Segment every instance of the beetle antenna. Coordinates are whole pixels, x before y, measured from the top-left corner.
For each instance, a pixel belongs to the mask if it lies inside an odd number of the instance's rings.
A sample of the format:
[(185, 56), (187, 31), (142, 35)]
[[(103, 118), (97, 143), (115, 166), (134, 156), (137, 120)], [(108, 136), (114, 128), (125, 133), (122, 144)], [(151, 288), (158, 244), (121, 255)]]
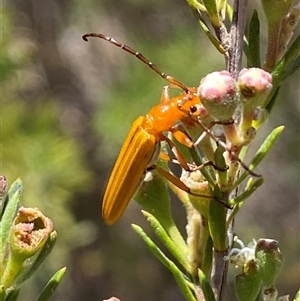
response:
[(179, 81), (175, 78), (166, 74), (159, 69), (155, 64), (150, 61), (142, 54), (136, 51), (130, 47), (115, 40), (115, 39), (108, 36), (101, 34), (93, 33), (89, 33), (82, 36), (82, 39), (87, 42), (89, 37), (96, 37), (102, 39), (103, 39), (116, 46), (120, 48), (133, 55), (145, 64), (147, 65), (155, 72), (172, 85), (176, 86), (180, 88), (187, 93), (191, 92), (186, 85), (185, 85)]

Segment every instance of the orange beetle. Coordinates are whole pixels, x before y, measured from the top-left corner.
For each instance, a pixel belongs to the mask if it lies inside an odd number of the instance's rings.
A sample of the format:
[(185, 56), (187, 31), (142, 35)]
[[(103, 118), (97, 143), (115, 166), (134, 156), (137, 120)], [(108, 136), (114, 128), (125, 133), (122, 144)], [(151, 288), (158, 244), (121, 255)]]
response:
[(143, 180), (147, 171), (156, 168), (170, 181), (181, 189), (193, 195), (209, 199), (214, 199), (209, 195), (204, 195), (192, 193), (186, 185), (173, 175), (166, 171), (154, 165), (157, 160), (160, 152), (160, 142), (165, 141), (167, 142), (178, 160), (184, 169), (190, 170), (186, 161), (170, 139), (165, 136), (164, 132), (171, 131), (176, 139), (181, 143), (189, 147), (193, 147), (193, 143), (185, 134), (174, 127), (174, 123), (190, 116), (191, 108), (201, 105), (200, 100), (196, 93), (196, 88), (189, 88), (174, 78), (160, 71), (153, 63), (146, 59), (143, 55), (107, 36), (101, 34), (92, 33), (83, 35), (83, 40), (88, 41), (88, 37), (97, 37), (106, 40), (132, 54), (145, 63), (163, 78), (167, 80), (171, 86), (175, 86), (181, 88), (184, 92), (178, 96), (170, 99), (169, 94), (169, 86), (164, 87), (161, 99), (161, 103), (155, 106), (144, 116), (138, 117), (134, 122), (124, 142), (111, 174), (104, 196), (102, 207), (102, 214), (104, 221), (108, 224), (112, 224), (118, 220), (126, 208), (129, 202)]

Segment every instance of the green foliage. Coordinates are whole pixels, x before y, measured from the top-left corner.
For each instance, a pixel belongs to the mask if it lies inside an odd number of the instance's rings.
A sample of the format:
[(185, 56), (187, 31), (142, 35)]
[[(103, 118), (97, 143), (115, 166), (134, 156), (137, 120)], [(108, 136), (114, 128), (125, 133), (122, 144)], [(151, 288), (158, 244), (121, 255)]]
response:
[(42, 292), (38, 298), (37, 301), (45, 301), (49, 299), (52, 295), (55, 290), (60, 283), (66, 271), (66, 268), (62, 268), (54, 274), (44, 288)]

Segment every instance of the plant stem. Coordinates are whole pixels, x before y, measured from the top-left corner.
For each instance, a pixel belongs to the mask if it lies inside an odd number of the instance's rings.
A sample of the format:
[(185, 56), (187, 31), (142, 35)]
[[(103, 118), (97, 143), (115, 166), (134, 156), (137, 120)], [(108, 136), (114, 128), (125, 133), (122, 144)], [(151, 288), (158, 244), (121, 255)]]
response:
[[(248, 0), (235, 0), (233, 7), (234, 12), (233, 15), (232, 23), (229, 34), (230, 43), (230, 47), (228, 49), (228, 59), (227, 66), (228, 70), (236, 80), (238, 77), (238, 75), (242, 67), (242, 50), (244, 31), (245, 27), (247, 4)], [(224, 256), (227, 255), (227, 251), (225, 252), (218, 252), (214, 251), (213, 256), (213, 263), (211, 276), (212, 278), (212, 285), (215, 297), (219, 301), (223, 300), (224, 296), (224, 290), (227, 276), (228, 268), (228, 261), (224, 261)], [(227, 229), (228, 247), (230, 247), (232, 243), (233, 231), (233, 222)], [(233, 193), (235, 196), (237, 193), (237, 189)]]
[(248, 0), (236, 0), (234, 2), (233, 11), (234, 9), (232, 24), (230, 31), (231, 42), (231, 46), (229, 50), (229, 54), (228, 71), (232, 74), (235, 79), (237, 79), (242, 66), (242, 54), (243, 48), (242, 50), (244, 31), (245, 27), (246, 15), (247, 4)]

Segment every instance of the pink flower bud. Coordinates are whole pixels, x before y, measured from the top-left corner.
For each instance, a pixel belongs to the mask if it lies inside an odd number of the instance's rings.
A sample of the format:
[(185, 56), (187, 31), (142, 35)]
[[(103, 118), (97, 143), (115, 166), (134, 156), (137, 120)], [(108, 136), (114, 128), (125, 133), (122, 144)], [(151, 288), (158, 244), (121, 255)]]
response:
[[(272, 86), (272, 78), (271, 74), (259, 68), (251, 68), (247, 69), (245, 68), (240, 71), (238, 80), (238, 84), (240, 91), (242, 95), (248, 98), (253, 97), (264, 92), (268, 91)], [(255, 105), (258, 106), (259, 104)]]
[(228, 71), (218, 71), (207, 75), (206, 77), (202, 79), (198, 88), (197, 92), (200, 99), (202, 103), (207, 109), (212, 116), (218, 120), (227, 120), (231, 119), (236, 108), (237, 104), (236, 94), (237, 90), (236, 83), (234, 79)]

